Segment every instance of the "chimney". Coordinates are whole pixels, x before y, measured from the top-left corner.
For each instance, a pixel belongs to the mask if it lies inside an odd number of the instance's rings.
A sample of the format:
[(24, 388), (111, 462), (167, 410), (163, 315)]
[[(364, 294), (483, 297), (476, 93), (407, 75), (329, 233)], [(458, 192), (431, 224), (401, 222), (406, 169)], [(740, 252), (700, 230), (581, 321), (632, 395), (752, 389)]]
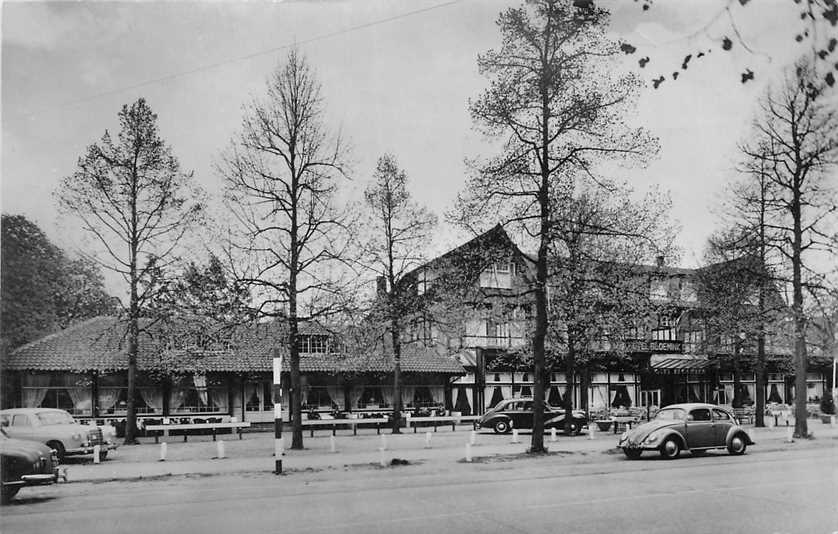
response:
[(660, 255), (656, 256), (656, 263), (657, 267), (661, 268), (664, 267), (664, 257), (663, 255)]

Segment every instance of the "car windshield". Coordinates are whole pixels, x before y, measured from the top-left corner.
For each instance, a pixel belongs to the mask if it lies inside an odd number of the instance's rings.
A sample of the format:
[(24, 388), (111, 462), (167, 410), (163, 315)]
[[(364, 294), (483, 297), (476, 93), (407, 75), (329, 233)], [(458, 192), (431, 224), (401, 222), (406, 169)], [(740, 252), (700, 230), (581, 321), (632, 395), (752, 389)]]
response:
[(47, 412), (40, 412), (36, 414), (41, 425), (50, 425), (71, 424), (76, 423), (70, 414), (63, 412), (56, 412), (51, 411)]
[(686, 412), (682, 409), (666, 409), (659, 411), (655, 417), (656, 420), (679, 421), (686, 419)]

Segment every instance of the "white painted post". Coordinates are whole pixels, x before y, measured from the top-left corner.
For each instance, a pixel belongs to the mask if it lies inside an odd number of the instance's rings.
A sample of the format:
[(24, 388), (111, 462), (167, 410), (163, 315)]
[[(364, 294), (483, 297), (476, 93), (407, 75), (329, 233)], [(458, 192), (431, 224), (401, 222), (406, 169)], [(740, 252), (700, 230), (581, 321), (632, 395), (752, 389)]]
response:
[(385, 456), (385, 449), (383, 448), (379, 448), (380, 455), (379, 460), (380, 466), (382, 467), (386, 467)]
[(794, 427), (792, 426), (788, 426), (787, 429), (787, 435), (786, 442), (790, 443), (793, 442), (793, 435)]
[(281, 405), (282, 393), (281, 382), (282, 356), (278, 348), (273, 348), (273, 390), (274, 412), (275, 440), (275, 474), (282, 474), (282, 457), (284, 453), (284, 445), (282, 437), (282, 410)]
[(516, 444), (520, 442), (518, 433), (518, 429), (513, 429), (512, 434), (512, 443)]
[(334, 435), (330, 435), (330, 450), (332, 453), (336, 453), (336, 442), (335, 437)]
[(94, 464), (99, 464), (101, 461), (101, 446), (97, 444), (93, 448), (93, 458)]
[(387, 442), (386, 435), (381, 433), (380, 438), (380, 449), (382, 450), (386, 450), (387, 448)]
[(551, 427), (551, 436), (550, 441), (552, 442), (556, 442), (557, 440), (556, 428), (555, 427)]
[(425, 448), (431, 448), (431, 432), (426, 432), (425, 437)]
[(476, 443), (476, 438), (477, 432), (473, 430), (470, 433), (469, 445), (475, 445)]
[[(596, 436), (596, 422), (592, 422), (588, 424), (589, 430), (588, 436), (589, 440), (594, 440)], [(618, 423), (614, 422), (615, 426)]]
[(166, 442), (162, 442), (161, 444), (160, 442), (160, 457), (159, 461), (164, 461), (166, 460), (167, 450), (167, 444)]
[(409, 431), (411, 426), (411, 413), (409, 412), (408, 411), (405, 415), (406, 427), (406, 431)]
[(217, 459), (223, 459), (226, 457), (225, 452), (225, 445), (223, 440), (218, 440), (217, 443)]
[(471, 443), (466, 443), (465, 448), (465, 458), (466, 462), (471, 463), (472, 461)]

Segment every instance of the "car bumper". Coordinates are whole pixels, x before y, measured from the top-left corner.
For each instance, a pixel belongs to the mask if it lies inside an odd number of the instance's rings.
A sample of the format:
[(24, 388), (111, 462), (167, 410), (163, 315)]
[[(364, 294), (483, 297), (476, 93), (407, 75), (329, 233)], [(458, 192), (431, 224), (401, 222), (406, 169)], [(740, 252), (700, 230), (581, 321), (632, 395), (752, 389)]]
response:
[[(83, 446), (78, 448), (68, 449), (65, 450), (65, 455), (78, 455), (91, 454), (95, 451), (93, 446)], [(112, 443), (105, 443), (100, 445), (100, 451), (104, 452), (105, 451), (115, 450), (119, 445)]]
[(12, 487), (17, 486), (21, 487), (25, 486), (46, 485), (56, 483), (59, 477), (58, 469), (55, 469), (53, 473), (45, 473), (22, 475), (19, 480), (4, 482), (2, 486), (10, 486)]

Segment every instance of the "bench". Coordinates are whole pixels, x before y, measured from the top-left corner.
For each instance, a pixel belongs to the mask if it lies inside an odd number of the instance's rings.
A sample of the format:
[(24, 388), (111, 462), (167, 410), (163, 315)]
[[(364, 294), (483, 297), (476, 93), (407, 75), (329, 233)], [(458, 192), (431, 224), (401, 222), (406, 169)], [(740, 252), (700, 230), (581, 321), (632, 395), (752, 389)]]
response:
[[(238, 432), (239, 439), (242, 439), (242, 428), (250, 427), (250, 422), (219, 422), (217, 423), (200, 423), (178, 424), (165, 424), (145, 425), (146, 431), (161, 432), (165, 436), (169, 436), (169, 431), (176, 430), (197, 430), (208, 429), (212, 431), (213, 441), (216, 441), (216, 434), (218, 429), (232, 429)], [(159, 442), (159, 433), (154, 433), (155, 443)], [(185, 432), (183, 437), (186, 443), (188, 434)]]
[(425, 423), (433, 426), (436, 433), (439, 425), (441, 424), (446, 425), (451, 423), (452, 431), (456, 431), (456, 425), (460, 423), (466, 423), (471, 422), (472, 427), (475, 431), (477, 428), (477, 422), (481, 416), (431, 416), (427, 417), (406, 417), (406, 425), (408, 429), (412, 426), (415, 434), (419, 425), (418, 423)]
[[(353, 435), (357, 435), (357, 426), (365, 424), (375, 425), (378, 434), (380, 434), (381, 426), (390, 422), (389, 418), (348, 418), (346, 419), (320, 419), (306, 420), (302, 421), (302, 426), (309, 429), (311, 437), (314, 437), (314, 431), (317, 429), (332, 429), (332, 435), (336, 435), (336, 431), (338, 427), (351, 427), (353, 431)], [(292, 424), (288, 422), (283, 422), (283, 426)]]

